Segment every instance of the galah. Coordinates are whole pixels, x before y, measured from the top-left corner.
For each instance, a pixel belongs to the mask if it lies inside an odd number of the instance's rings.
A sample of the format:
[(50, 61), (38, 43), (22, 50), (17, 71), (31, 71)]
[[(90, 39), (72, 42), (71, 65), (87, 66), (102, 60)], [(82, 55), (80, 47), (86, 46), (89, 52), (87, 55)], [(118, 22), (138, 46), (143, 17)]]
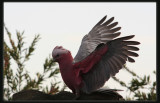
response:
[(134, 37), (134, 35), (133, 35), (117, 38), (120, 34), (119, 29), (120, 31), (121, 27), (117, 27), (115, 26), (119, 23), (117, 22), (113, 22), (114, 18), (115, 17), (113, 17), (106, 21), (105, 20), (107, 16), (105, 16), (92, 28), (90, 32), (83, 37), (79, 50), (75, 57), (73, 58), (70, 51), (66, 49), (61, 46), (57, 46), (53, 49), (52, 54), (53, 60), (59, 64), (61, 75), (66, 85), (71, 89), (74, 94), (78, 95), (82, 92), (83, 93), (90, 93), (95, 91), (102, 87), (105, 83), (105, 82), (109, 80), (110, 77), (115, 76), (128, 60), (130, 62), (135, 62), (135, 60), (131, 57), (136, 57), (139, 55), (133, 51), (139, 51), (139, 48), (134, 46), (140, 44), (138, 41), (131, 41), (130, 39)]

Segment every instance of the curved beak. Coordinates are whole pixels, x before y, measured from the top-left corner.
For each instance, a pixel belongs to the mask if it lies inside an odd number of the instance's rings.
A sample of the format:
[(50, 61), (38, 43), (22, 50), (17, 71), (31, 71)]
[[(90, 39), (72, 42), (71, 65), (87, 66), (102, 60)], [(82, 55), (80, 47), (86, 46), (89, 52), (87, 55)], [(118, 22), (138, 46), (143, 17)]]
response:
[(53, 62), (56, 62), (56, 59), (53, 59)]

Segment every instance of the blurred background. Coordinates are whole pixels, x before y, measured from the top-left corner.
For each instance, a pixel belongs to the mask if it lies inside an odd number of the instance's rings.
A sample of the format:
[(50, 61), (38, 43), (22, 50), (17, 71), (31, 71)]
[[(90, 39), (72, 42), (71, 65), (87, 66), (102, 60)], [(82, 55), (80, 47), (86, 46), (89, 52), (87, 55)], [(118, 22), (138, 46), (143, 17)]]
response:
[[(61, 3), (55, 2), (40, 2), (34, 3), (25, 2), (21, 3), (17, 2), (4, 2), (4, 48), (5, 52), (4, 59), (5, 66), (4, 69), (6, 71), (4, 75), (4, 85), (5, 91), (4, 97), (6, 100), (10, 100), (12, 94), (24, 89), (37, 88), (47, 93), (55, 93), (61, 90), (71, 91), (64, 85), (59, 72), (58, 64), (52, 63), (52, 58), (51, 54), (54, 47), (57, 46), (62, 46), (67, 49), (71, 51), (73, 57), (75, 56), (79, 48), (82, 39), (84, 35), (88, 33), (97, 22), (107, 14), (107, 20), (112, 17), (115, 17), (114, 21), (120, 23), (117, 25), (122, 27), (120, 36), (135, 35), (133, 39), (141, 43), (138, 47), (141, 49), (138, 51), (139, 57), (134, 58), (136, 62), (134, 63), (126, 63), (125, 68), (120, 70), (115, 77), (108, 80), (103, 88), (121, 89), (125, 91), (118, 92), (124, 97), (129, 100), (143, 99), (148, 98), (155, 99), (156, 71), (156, 3), (152, 2), (128, 2), (103, 2), (99, 3), (97, 2), (85, 3), (81, 2), (79, 3), (65, 2)], [(132, 88), (133, 87), (132, 82), (140, 86)], [(23, 77), (25, 73), (25, 79), (28, 82), (23, 82)], [(153, 93), (151, 93), (150, 87), (154, 87)], [(135, 97), (139, 94), (141, 94), (142, 98)], [(16, 89), (13, 84), (17, 85)], [(56, 82), (56, 84), (52, 89), (52, 87)], [(11, 76), (6, 76), (10, 73)], [(11, 83), (9, 85), (9, 78)], [(9, 57), (7, 60), (5, 57)], [(20, 80), (19, 77), (22, 77)], [(30, 85), (26, 84), (30, 83)], [(149, 95), (146, 93), (150, 93)]]

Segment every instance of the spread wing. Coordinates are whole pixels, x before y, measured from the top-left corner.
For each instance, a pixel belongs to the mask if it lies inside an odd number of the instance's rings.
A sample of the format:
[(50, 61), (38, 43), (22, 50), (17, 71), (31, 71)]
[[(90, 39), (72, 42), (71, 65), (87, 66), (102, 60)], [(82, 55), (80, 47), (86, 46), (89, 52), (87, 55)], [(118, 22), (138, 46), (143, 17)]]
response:
[[(92, 68), (87, 68), (89, 69), (88, 71), (83, 73), (83, 71), (82, 69), (81, 75), (83, 79), (84, 85), (82, 89), (83, 92), (89, 93), (98, 89), (103, 86), (106, 81), (112, 76), (119, 72), (119, 71), (126, 62), (127, 61), (131, 62), (135, 62), (135, 60), (131, 57), (137, 57), (138, 55), (138, 54), (134, 52), (139, 50), (140, 49), (134, 46), (135, 45), (141, 44), (139, 42), (135, 41), (126, 41), (134, 37), (134, 35), (132, 35), (130, 36), (122, 37), (108, 42), (108, 43), (104, 45), (106, 45), (108, 46), (108, 50), (107, 51), (102, 57), (99, 61), (99, 62), (95, 64)], [(84, 71), (86, 71), (85, 68)]]
[(107, 16), (106, 16), (104, 17), (94, 26), (90, 32), (83, 37), (80, 47), (77, 54), (74, 59), (74, 63), (78, 62), (82, 60), (87, 57), (90, 53), (94, 51), (97, 46), (102, 43), (106, 43), (116, 37), (120, 35), (120, 32), (116, 32), (118, 31), (122, 28), (120, 27), (113, 28), (119, 23), (117, 22), (112, 23), (112, 22), (114, 19), (114, 17), (111, 18), (105, 22), (104, 22)]

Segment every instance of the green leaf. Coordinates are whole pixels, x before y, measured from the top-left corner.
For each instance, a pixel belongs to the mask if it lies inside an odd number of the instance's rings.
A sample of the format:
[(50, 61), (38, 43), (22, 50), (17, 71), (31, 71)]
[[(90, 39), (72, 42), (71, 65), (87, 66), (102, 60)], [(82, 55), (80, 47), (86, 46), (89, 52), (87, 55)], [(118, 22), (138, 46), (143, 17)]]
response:
[(150, 76), (148, 76), (147, 79), (148, 82), (150, 82)]

